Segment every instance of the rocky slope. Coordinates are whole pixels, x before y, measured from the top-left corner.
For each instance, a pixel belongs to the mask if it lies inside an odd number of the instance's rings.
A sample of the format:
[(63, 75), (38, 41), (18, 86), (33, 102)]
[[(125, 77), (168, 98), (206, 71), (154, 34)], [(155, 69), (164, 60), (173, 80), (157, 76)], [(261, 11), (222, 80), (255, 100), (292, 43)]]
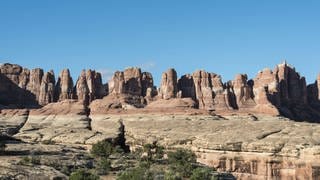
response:
[[(107, 139), (129, 145), (132, 150), (146, 143), (157, 142), (169, 149), (181, 147), (191, 149), (198, 154), (198, 161), (216, 168), (220, 171), (231, 172), (240, 179), (320, 179), (320, 124), (320, 90), (320, 75), (314, 84), (307, 85), (305, 79), (290, 65), (284, 63), (276, 66), (274, 70), (266, 69), (258, 73), (254, 79), (250, 79), (244, 74), (237, 74), (234, 80), (224, 83), (219, 75), (201, 70), (178, 78), (175, 69), (170, 69), (163, 74), (160, 89), (155, 88), (151, 72), (143, 72), (138, 68), (129, 68), (123, 71), (117, 71), (108, 84), (102, 84), (101, 74), (92, 70), (83, 70), (74, 84), (68, 69), (62, 70), (56, 82), (53, 70), (45, 73), (40, 69), (29, 70), (18, 65), (5, 64), (0, 67), (0, 127), (1, 135), (15, 138), (21, 142), (8, 144), (9, 150), (26, 147), (43, 148), (42, 142), (54, 142), (52, 148), (64, 148), (74, 152), (58, 154), (70, 160), (75, 153), (82, 153), (90, 148), (91, 144)], [(0, 168), (0, 175), (14, 173), (19, 166), (11, 161), (21, 156), (0, 156), (1, 162), (5, 162)], [(26, 174), (48, 173), (52, 177), (65, 177), (62, 173), (47, 166), (39, 166), (38, 171), (26, 170)], [(73, 146), (81, 146), (79, 151)]]

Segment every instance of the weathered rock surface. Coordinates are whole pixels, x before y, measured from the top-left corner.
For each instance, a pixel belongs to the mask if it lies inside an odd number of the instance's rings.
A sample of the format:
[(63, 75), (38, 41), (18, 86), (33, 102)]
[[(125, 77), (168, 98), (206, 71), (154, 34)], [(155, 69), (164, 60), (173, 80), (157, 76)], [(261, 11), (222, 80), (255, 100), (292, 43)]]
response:
[(88, 111), (86, 107), (80, 102), (73, 100), (65, 100), (60, 102), (47, 105), (40, 109), (30, 111), (27, 121), (21, 129), (19, 133), (14, 136), (27, 142), (39, 142), (43, 141), (48, 140), (59, 143), (84, 144), (92, 137), (94, 137), (96, 132), (89, 130), (91, 129), (90, 120), (87, 115)]

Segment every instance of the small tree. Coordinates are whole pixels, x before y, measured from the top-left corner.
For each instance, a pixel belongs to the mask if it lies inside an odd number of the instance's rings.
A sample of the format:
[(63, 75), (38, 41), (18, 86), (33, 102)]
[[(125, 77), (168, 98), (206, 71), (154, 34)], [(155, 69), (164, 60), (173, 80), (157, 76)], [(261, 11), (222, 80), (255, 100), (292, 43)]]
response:
[(151, 162), (157, 160), (162, 159), (164, 155), (164, 147), (162, 146), (160, 146), (156, 143), (152, 143), (154, 144), (145, 144), (143, 147), (143, 152), (147, 154), (146, 160), (149, 162)]
[(192, 151), (183, 149), (179, 149), (174, 152), (169, 152), (168, 155), (168, 163), (169, 161), (171, 171), (179, 173), (184, 177), (190, 177), (194, 168), (193, 164), (197, 163), (196, 162), (196, 156)]
[(99, 142), (95, 144), (94, 143), (91, 150), (91, 154), (95, 157), (102, 157), (107, 158), (114, 152), (114, 148), (111, 143), (110, 143), (107, 141), (101, 141)]
[(109, 159), (107, 158), (100, 158), (97, 163), (97, 165), (96, 169), (99, 175), (104, 175), (108, 174), (111, 169), (111, 163)]
[(201, 167), (194, 169), (192, 172), (192, 174), (190, 178), (192, 180), (211, 180), (215, 179), (215, 176), (213, 174), (214, 171), (212, 169), (205, 167)]

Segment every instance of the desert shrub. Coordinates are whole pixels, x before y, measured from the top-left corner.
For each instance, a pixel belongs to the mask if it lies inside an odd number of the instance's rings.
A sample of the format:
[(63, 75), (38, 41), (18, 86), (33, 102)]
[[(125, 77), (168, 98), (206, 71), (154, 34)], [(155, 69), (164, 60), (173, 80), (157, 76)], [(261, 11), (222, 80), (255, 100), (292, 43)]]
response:
[(182, 176), (178, 173), (170, 170), (171, 171), (169, 171), (165, 174), (165, 178), (163, 179), (168, 180), (182, 180)]
[(140, 167), (135, 168), (127, 169), (127, 170), (120, 173), (119, 174), (117, 178), (117, 180), (153, 180), (153, 176), (150, 174), (148, 169)]
[(40, 157), (33, 155), (31, 157), (31, 164), (36, 165), (40, 165), (41, 163), (41, 157)]
[(114, 152), (114, 148), (111, 143), (110, 143), (107, 141), (101, 141), (99, 142), (95, 144), (94, 143), (91, 150), (91, 154), (95, 157), (102, 157), (107, 158)]
[(107, 158), (102, 158), (98, 160), (96, 168), (98, 174), (100, 175), (104, 175), (108, 174), (108, 173), (111, 169), (111, 163), (109, 159)]
[(145, 144), (143, 147), (143, 153), (146, 153), (146, 157), (144, 157), (141, 159), (149, 162), (154, 162), (154, 161), (162, 159), (164, 155), (164, 147), (162, 146), (157, 145), (159, 144), (154, 143), (152, 144)]
[(42, 144), (49, 145), (54, 145), (55, 143), (56, 142), (51, 140), (51, 139), (49, 140), (45, 140), (41, 142)]
[(174, 172), (181, 173), (182, 176), (185, 177), (190, 177), (194, 168), (194, 164), (196, 163), (196, 156), (192, 151), (183, 149), (179, 149), (171, 153), (170, 151), (168, 154), (168, 159), (170, 170)]
[(31, 165), (29, 164), (36, 165), (40, 165), (41, 163), (41, 158), (33, 155), (31, 157), (25, 156), (17, 163), (20, 165)]
[(190, 178), (192, 180), (211, 180), (215, 179), (215, 176), (213, 174), (214, 171), (212, 169), (205, 167), (201, 167), (194, 169), (192, 172), (192, 174)]
[(25, 156), (17, 163), (20, 165), (27, 165), (31, 162), (31, 158), (27, 157), (29, 156)]
[(99, 180), (99, 176), (96, 175), (92, 173), (87, 170), (83, 169), (80, 169), (72, 173), (71, 174), (69, 178), (69, 180)]

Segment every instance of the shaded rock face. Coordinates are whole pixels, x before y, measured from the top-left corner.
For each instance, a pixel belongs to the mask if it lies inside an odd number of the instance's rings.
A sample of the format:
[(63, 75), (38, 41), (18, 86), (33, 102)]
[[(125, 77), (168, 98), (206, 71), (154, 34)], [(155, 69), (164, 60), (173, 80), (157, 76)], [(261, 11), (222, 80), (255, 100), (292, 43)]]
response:
[(182, 98), (186, 98), (189, 97), (193, 99), (196, 99), (196, 94), (195, 87), (194, 83), (193, 76), (189, 74), (185, 75), (183, 75), (178, 81), (178, 88), (181, 93)]
[(38, 68), (31, 70), (25, 69), (18, 65), (5, 63), (0, 68), (0, 74), (1, 78), (0, 87), (1, 85), (0, 92), (1, 95), (0, 102), (3, 105), (13, 105), (13, 107), (37, 107), (39, 99), (40, 93), (40, 88), (43, 75), (43, 70)]
[(296, 72), (294, 68), (290, 66), (285, 63), (278, 65), (275, 70), (276, 73), (279, 81), (280, 94), (281, 102), (285, 103), (301, 103), (306, 104), (307, 102), (307, 97), (306, 82), (304, 77), (300, 77), (299, 73)]
[(68, 99), (73, 99), (74, 92), (73, 91), (73, 81), (70, 75), (70, 73), (69, 69), (63, 69), (60, 74), (56, 85), (55, 96), (55, 101), (62, 101)]
[(178, 91), (178, 87), (177, 74), (175, 70), (171, 68), (162, 74), (161, 86), (160, 88), (159, 97), (162, 99), (167, 99), (176, 98), (177, 96)]
[(315, 82), (315, 83), (308, 85), (307, 89), (308, 95), (308, 102), (309, 102), (311, 106), (316, 107), (320, 107), (320, 74), (319, 74), (316, 81)]

